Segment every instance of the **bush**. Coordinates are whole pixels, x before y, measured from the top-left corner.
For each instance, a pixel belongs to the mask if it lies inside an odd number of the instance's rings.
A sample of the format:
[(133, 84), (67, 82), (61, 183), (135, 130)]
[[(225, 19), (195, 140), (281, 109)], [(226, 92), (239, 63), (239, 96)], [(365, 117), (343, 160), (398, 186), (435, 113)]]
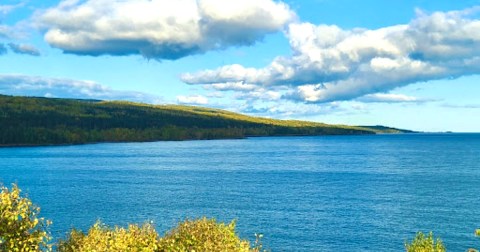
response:
[(10, 191), (7, 187), (2, 186), (0, 193), (0, 251), (29, 251), (52, 250), (48, 244), (48, 243), (51, 238), (47, 230), (47, 228), (50, 222), (38, 217), (40, 211), (39, 207), (33, 205), (30, 199), (21, 196), (21, 191), (15, 183)]
[[(95, 251), (99, 252), (114, 251), (210, 251), (226, 251), (239, 252), (246, 251), (259, 252), (262, 246), (260, 241), (261, 235), (257, 235), (256, 246), (252, 248), (247, 240), (240, 239), (235, 231), (235, 221), (228, 224), (219, 223), (214, 219), (201, 218), (197, 220), (187, 220), (168, 232), (164, 237), (160, 237), (152, 224), (136, 225), (130, 225), (126, 228), (117, 227), (111, 228), (99, 222), (94, 224), (87, 233), (73, 229), (65, 240), (60, 240), (56, 245), (56, 250), (63, 252), (72, 252)], [(7, 187), (1, 187), (0, 198), (0, 251), (52, 251), (52, 245), (48, 242), (52, 239), (47, 231), (50, 222), (38, 217), (40, 209), (32, 204), (28, 198), (21, 196), (21, 191), (15, 183), (10, 191)]]
[(227, 225), (223, 223), (218, 223), (213, 219), (202, 218), (197, 220), (188, 220), (180, 224), (175, 228), (167, 233), (165, 237), (161, 238), (159, 243), (161, 251), (209, 251), (213, 252), (228, 251), (237, 252), (250, 251), (250, 243), (246, 240), (241, 240), (237, 235), (235, 231), (235, 221), (233, 221)]
[(235, 232), (235, 221), (227, 225), (223, 223), (218, 223), (213, 219), (202, 218), (197, 220), (188, 220), (179, 224), (179, 225), (170, 231), (161, 239), (151, 224), (145, 224), (141, 227), (136, 225), (129, 225), (128, 229), (117, 227), (112, 229), (99, 222), (95, 223), (90, 229), (87, 234), (77, 230), (72, 230), (66, 240), (60, 240), (57, 246), (59, 252), (108, 251), (170, 251), (174, 252), (187, 251), (212, 251), (210, 252), (222, 251), (241, 252), (246, 251), (259, 252), (261, 247), (251, 248), (248, 241), (240, 239)]
[(97, 221), (90, 229), (87, 234), (73, 229), (66, 240), (60, 240), (58, 244), (58, 251), (62, 252), (113, 251), (158, 251), (158, 234), (151, 224), (144, 224), (143, 226), (133, 225), (129, 225), (127, 229), (118, 227), (112, 229)]
[(418, 232), (416, 236), (411, 243), (406, 242), (405, 247), (407, 252), (445, 252), (446, 250), (441, 240), (437, 238), (438, 239), (434, 240), (433, 234), (431, 231), (428, 236), (425, 236), (422, 232)]

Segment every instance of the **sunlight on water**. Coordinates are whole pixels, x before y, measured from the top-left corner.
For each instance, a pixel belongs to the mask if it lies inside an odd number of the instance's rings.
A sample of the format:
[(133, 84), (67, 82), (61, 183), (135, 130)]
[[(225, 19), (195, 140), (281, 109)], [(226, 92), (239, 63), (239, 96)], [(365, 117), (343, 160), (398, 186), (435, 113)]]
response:
[(343, 136), (311, 137), (257, 138), (238, 140), (103, 144), (73, 146), (21, 148), (0, 148), (0, 179), (5, 185), (16, 181), (42, 209), (42, 215), (54, 220), (53, 233), (56, 237), (62, 236), (72, 227), (86, 228), (99, 219), (109, 224), (121, 224), (153, 220), (162, 233), (184, 218), (204, 215), (226, 221), (238, 218), (238, 227), (242, 237), (253, 239), (255, 231), (265, 233), (265, 244), (274, 251), (293, 251), (299, 248), (303, 251), (360, 251), (365, 250), (402, 251), (405, 239), (412, 239), (416, 231), (432, 231), (442, 238), (450, 251), (463, 251), (470, 247), (480, 247), (480, 241), (473, 236), (473, 229), (480, 227), (480, 216), (478, 210), (480, 171), (480, 135), (476, 134)]

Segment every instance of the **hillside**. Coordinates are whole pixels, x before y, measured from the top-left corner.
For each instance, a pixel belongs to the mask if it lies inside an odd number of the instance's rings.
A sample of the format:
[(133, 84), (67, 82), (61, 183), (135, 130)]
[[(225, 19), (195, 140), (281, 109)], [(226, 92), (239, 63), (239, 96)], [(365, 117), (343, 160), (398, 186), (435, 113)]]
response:
[(358, 127), (370, 129), (374, 131), (375, 131), (376, 134), (390, 134), (407, 133), (418, 133), (418, 132), (410, 130), (401, 129), (389, 127), (378, 125), (374, 126), (358, 126)]
[(241, 138), (252, 136), (320, 135), (374, 134), (379, 133), (384, 133), (381, 128), (358, 127), (339, 125), (330, 125), (319, 123), (290, 120), (278, 120), (248, 116), (221, 110), (189, 106), (171, 105), (152, 105), (128, 102), (22, 97), (17, 97), (0, 95), (0, 146), (72, 144), (103, 142), (152, 141), (167, 140), (179, 140)]

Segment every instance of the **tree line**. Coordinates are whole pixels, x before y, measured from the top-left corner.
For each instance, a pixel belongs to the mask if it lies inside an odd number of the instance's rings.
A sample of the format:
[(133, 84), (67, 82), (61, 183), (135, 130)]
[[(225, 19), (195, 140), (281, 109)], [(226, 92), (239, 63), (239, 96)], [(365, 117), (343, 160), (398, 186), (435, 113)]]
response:
[(263, 118), (251, 117), (226, 111), (205, 108), (170, 105), (162, 105), (158, 106), (125, 102), (111, 102), (91, 100), (58, 99), (31, 97), (0, 96), (0, 145), (31, 145), (72, 144), (102, 142), (155, 141), (166, 140), (188, 140), (238, 138), (253, 136), (317, 135), (374, 134), (375, 130), (364, 127), (354, 127), (297, 121), (285, 121)]

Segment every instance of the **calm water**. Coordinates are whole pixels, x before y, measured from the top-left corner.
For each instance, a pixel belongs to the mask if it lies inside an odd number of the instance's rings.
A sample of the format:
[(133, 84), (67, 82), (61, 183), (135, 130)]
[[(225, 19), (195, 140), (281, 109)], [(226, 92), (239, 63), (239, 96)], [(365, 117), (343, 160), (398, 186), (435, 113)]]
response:
[(480, 227), (480, 134), (461, 134), (423, 135), (341, 136), (315, 137), (256, 138), (237, 140), (105, 144), (75, 146), (20, 148), (0, 148), (0, 179), (5, 185), (16, 181), (42, 209), (42, 215), (54, 221), (52, 230), (55, 237), (63, 236), (70, 227), (86, 228), (99, 219), (110, 225), (153, 220), (159, 231), (164, 232), (186, 217), (210, 216), (225, 221), (237, 219), (240, 236), (254, 240), (254, 232), (265, 233), (264, 243), (274, 251), (402, 251), (404, 239), (412, 239), (416, 230), (431, 231), (442, 238), (450, 251), (464, 251), (469, 247), (480, 248), (480, 239), (473, 237), (473, 230)]

